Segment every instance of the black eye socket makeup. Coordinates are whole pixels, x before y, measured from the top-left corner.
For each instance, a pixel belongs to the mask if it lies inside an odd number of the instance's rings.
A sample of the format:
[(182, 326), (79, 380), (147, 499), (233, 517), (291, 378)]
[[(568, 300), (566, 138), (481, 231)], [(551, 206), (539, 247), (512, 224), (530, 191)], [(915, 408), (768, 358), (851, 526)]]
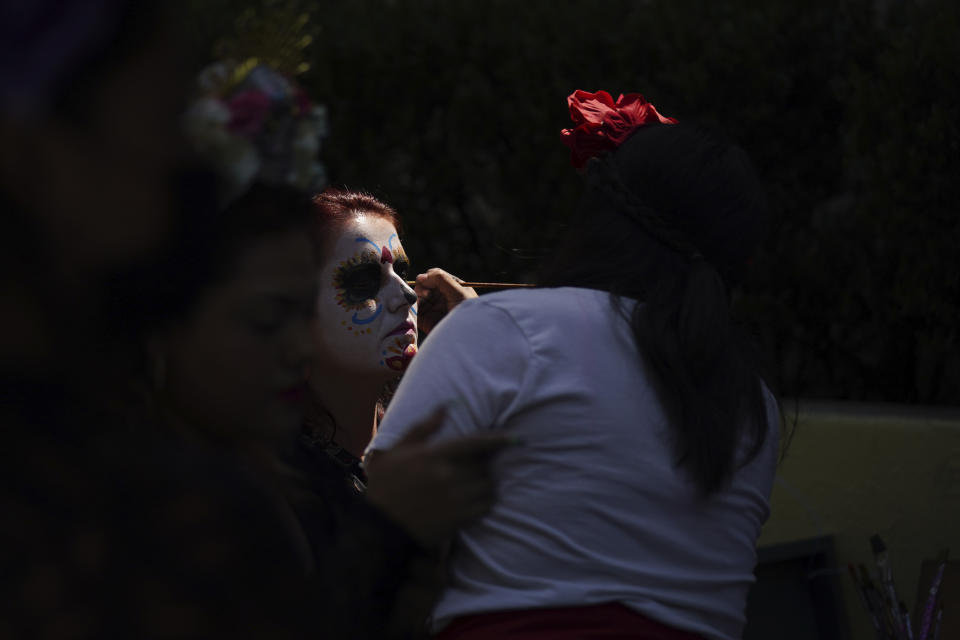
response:
[[(371, 252), (363, 252), (341, 263), (335, 271), (332, 283), (337, 293), (337, 301), (339, 305), (349, 310), (356, 310), (362, 308), (366, 302), (376, 297), (383, 283), (381, 259)], [(410, 263), (404, 254), (399, 253), (393, 262), (392, 268), (398, 277), (405, 280), (410, 270)]]
[(363, 253), (343, 262), (335, 271), (333, 284), (337, 292), (338, 303), (348, 308), (360, 308), (365, 301), (375, 297), (380, 288), (381, 282), (381, 268), (378, 259), (371, 254)]
[(380, 270), (378, 265), (368, 264), (357, 267), (344, 275), (344, 287), (347, 300), (353, 302), (360, 302), (375, 297), (380, 288), (381, 276)]

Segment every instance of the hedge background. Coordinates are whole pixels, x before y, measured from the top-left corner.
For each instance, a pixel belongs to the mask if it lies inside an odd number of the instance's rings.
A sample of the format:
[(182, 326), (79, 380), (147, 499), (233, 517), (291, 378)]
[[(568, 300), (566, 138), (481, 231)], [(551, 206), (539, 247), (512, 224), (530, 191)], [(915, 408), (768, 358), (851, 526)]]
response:
[(417, 267), (441, 266), (465, 278), (533, 281), (540, 256), (550, 252), (578, 195), (578, 180), (559, 141), (559, 130), (569, 124), (565, 98), (574, 88), (643, 93), (665, 114), (720, 127), (751, 153), (767, 183), (777, 223), (747, 285), (736, 297), (738, 314), (768, 348), (782, 393), (804, 397), (960, 405), (960, 260), (960, 180), (960, 4), (952, 0), (713, 0), (608, 0), (601, 2), (562, 0), (361, 0), (318, 2), (295, 0), (193, 0), (185, 17), (197, 43), (212, 57), (255, 55), (295, 71), (311, 95), (328, 106), (333, 129), (322, 154), (333, 183), (368, 190), (397, 207), (405, 221), (405, 244)]

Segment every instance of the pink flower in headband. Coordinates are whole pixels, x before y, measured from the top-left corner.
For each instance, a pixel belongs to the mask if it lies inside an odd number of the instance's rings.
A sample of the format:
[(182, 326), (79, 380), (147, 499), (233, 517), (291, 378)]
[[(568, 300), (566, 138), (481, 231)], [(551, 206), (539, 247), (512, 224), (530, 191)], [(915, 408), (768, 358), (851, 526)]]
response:
[(576, 126), (561, 132), (563, 142), (570, 148), (571, 162), (575, 168), (583, 168), (589, 159), (616, 148), (638, 127), (653, 123), (676, 124), (677, 120), (660, 114), (640, 93), (620, 94), (615, 103), (610, 94), (602, 90), (595, 93), (577, 90), (568, 97), (569, 113)]
[(200, 94), (184, 115), (184, 125), (188, 138), (197, 153), (221, 178), (222, 201), (226, 203), (240, 196), (255, 182), (270, 185), (287, 185), (307, 191), (319, 191), (326, 182), (324, 167), (318, 156), (322, 140), (327, 134), (326, 112), (322, 105), (314, 105), (300, 87), (278, 71), (251, 58), (242, 63), (220, 62), (205, 69), (198, 79)]
[(259, 131), (271, 109), (271, 100), (264, 92), (254, 89), (240, 91), (225, 102), (231, 113), (231, 118), (226, 127), (229, 132), (247, 136), (252, 136)]
[(313, 107), (308, 95), (300, 88), (296, 86), (294, 93), (294, 98), (298, 111), (298, 115), (302, 116), (309, 113)]

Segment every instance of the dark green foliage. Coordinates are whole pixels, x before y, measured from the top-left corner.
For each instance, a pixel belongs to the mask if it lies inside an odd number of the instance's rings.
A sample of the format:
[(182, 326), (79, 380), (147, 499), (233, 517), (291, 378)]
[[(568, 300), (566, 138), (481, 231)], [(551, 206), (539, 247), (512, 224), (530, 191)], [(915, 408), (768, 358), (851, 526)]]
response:
[(736, 307), (770, 352), (782, 392), (816, 397), (957, 404), (960, 400), (960, 269), (958, 263), (960, 191), (960, 9), (954, 0), (903, 1), (609, 0), (602, 2), (543, 0), (357, 0), (313, 3), (293, 0), (195, 1), (192, 20), (199, 37), (213, 41), (231, 32), (244, 7), (267, 13), (309, 11), (315, 40), (303, 53), (311, 68), (300, 79), (330, 111), (333, 130), (323, 154), (334, 183), (372, 191), (397, 207), (406, 223), (406, 244), (418, 267), (441, 266), (467, 279), (531, 280), (541, 257), (551, 251), (579, 194), (579, 178), (570, 167), (558, 132), (569, 123), (564, 97), (574, 89), (643, 92), (666, 115), (716, 126), (742, 145), (755, 160), (769, 189), (773, 213), (771, 236)]

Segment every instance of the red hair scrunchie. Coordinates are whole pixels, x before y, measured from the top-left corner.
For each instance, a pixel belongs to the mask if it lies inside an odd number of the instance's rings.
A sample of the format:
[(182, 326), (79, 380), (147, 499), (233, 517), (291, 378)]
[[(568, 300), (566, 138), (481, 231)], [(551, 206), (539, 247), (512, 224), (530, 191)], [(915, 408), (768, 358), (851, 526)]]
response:
[(578, 169), (583, 168), (589, 159), (616, 148), (637, 128), (652, 123), (677, 124), (677, 119), (661, 115), (640, 93), (621, 94), (615, 102), (610, 94), (601, 90), (594, 93), (577, 90), (567, 98), (571, 118), (575, 124), (574, 128), (563, 129), (561, 133), (563, 143), (570, 149), (572, 165)]

